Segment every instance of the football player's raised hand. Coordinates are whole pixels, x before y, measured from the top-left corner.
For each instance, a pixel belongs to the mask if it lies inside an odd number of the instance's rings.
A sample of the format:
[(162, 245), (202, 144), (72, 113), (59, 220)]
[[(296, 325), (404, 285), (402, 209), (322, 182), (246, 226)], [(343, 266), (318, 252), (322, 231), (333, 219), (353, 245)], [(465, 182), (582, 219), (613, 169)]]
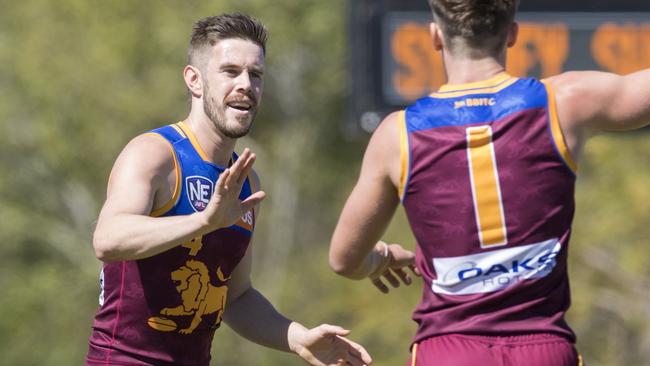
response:
[(216, 229), (233, 225), (247, 212), (262, 201), (265, 197), (265, 192), (261, 191), (255, 192), (242, 202), (239, 198), (244, 182), (250, 173), (256, 157), (247, 147), (234, 164), (221, 173), (216, 183), (215, 190), (207, 205), (206, 209), (199, 213), (204, 217), (205, 225), (211, 228)]

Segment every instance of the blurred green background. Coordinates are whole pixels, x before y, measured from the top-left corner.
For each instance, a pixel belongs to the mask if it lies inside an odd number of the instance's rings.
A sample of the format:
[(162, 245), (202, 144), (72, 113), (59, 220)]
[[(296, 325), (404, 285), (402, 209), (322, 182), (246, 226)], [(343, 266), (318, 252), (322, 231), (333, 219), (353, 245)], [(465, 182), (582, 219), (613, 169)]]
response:
[[(420, 284), (382, 295), (366, 281), (354, 282), (335, 276), (326, 263), (329, 240), (339, 212), (355, 180), (368, 135), (349, 140), (340, 133), (349, 98), (347, 0), (292, 0), (149, 1), (24, 0), (0, 3), (0, 170), (0, 354), (5, 365), (82, 365), (92, 319), (97, 306), (99, 262), (94, 256), (90, 241), (94, 224), (105, 195), (106, 181), (114, 159), (128, 140), (141, 132), (185, 118), (188, 109), (181, 73), (192, 23), (203, 16), (234, 11), (246, 12), (261, 19), (270, 29), (264, 102), (252, 134), (241, 141), (237, 148), (251, 147), (258, 155), (256, 166), (269, 197), (264, 203), (255, 240), (253, 284), (285, 314), (311, 327), (327, 321), (354, 330), (351, 337), (365, 346), (379, 365), (405, 365), (415, 325), (409, 317), (419, 298)], [(590, 365), (650, 365), (650, 269), (648, 265), (650, 228), (650, 134), (643, 132), (599, 136), (590, 141), (580, 165), (577, 192), (577, 209), (570, 260), (573, 299), (569, 320), (579, 336), (578, 347)], [(215, 335), (212, 365), (302, 365), (293, 355), (265, 349), (244, 340), (224, 326)], [(385, 238), (413, 249), (415, 245), (402, 211), (398, 213)]]

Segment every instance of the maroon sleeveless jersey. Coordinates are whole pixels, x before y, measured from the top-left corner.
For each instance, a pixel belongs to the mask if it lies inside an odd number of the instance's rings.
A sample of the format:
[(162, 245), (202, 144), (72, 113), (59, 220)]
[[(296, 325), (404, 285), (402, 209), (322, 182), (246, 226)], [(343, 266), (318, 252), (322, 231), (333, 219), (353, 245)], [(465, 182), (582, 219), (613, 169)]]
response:
[(487, 81), (456, 86), (443, 86), (438, 92), (419, 100), (399, 115), (402, 164), (400, 195), (417, 242), (416, 263), (424, 278), (423, 298), (412, 316), (419, 325), (415, 341), (444, 334), (512, 335), (534, 333), (555, 333), (575, 342), (575, 335), (565, 322), (564, 315), (570, 304), (569, 284), (567, 273), (567, 253), (574, 208), (575, 167), (562, 136), (552, 91), (548, 85), (533, 79), (518, 79), (503, 73)]
[[(105, 263), (100, 278), (101, 287), (100, 306), (95, 317), (85, 365), (162, 365), (207, 366), (210, 361), (210, 351), (214, 330), (219, 327), (226, 304), (230, 275), (247, 251), (254, 224), (254, 215), (249, 211), (237, 224), (196, 238), (160, 254), (140, 260)], [(182, 122), (151, 131), (168, 141), (175, 157), (177, 175), (174, 196), (166, 206), (152, 212), (152, 216), (188, 215), (204, 209), (213, 192), (217, 178), (224, 169), (209, 162), (190, 131)], [(252, 191), (251, 182), (248, 178), (239, 197), (244, 200)]]

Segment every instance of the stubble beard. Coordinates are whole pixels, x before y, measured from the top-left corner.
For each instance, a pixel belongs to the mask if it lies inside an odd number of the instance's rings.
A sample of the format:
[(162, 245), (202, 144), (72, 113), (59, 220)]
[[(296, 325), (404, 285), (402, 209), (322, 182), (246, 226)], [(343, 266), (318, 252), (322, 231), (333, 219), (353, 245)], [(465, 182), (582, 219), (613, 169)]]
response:
[[(228, 126), (226, 122), (225, 109), (228, 107), (224, 104), (220, 109), (216, 104), (210, 94), (210, 90), (207, 82), (204, 82), (204, 88), (205, 90), (203, 108), (206, 115), (213, 123), (220, 133), (230, 138), (236, 139), (247, 135), (251, 128), (252, 127), (255, 115), (255, 111), (251, 111), (251, 116), (249, 117), (237, 118), (238, 122), (235, 126)], [(250, 121), (245, 121), (250, 118)]]

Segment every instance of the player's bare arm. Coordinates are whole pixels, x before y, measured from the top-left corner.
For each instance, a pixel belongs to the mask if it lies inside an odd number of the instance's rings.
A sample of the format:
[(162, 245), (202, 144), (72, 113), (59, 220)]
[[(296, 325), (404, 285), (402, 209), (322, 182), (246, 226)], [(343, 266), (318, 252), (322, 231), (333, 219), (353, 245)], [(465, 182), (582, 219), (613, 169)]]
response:
[(364, 365), (371, 364), (372, 360), (365, 349), (359, 345), (345, 338), (350, 332), (338, 326), (324, 324), (314, 328), (308, 329), (299, 323), (288, 319), (278, 312), (268, 300), (251, 285), (250, 279), (251, 257), (251, 247), (233, 273), (230, 282), (228, 304), (223, 318), (226, 323), (241, 336), (255, 343), (282, 351), (295, 353), (311, 365)]
[(106, 201), (101, 211), (93, 239), (93, 244), (97, 257), (104, 261), (131, 260), (146, 258), (165, 251), (194, 237), (232, 224), (254, 205), (264, 198), (264, 192), (259, 192), (240, 203), (238, 196), (244, 180), (255, 160), (255, 155), (246, 150), (233, 166), (220, 175), (214, 194), (205, 210), (196, 214), (167, 217), (152, 217), (151, 213), (165, 204), (172, 196), (177, 183), (173, 155), (167, 142), (155, 135), (145, 134), (134, 139), (127, 145), (118, 158), (113, 168), (109, 182)]
[(642, 127), (650, 123), (650, 68), (624, 76), (600, 71), (583, 71), (569, 72), (547, 79), (555, 91), (559, 121), (562, 127), (568, 147), (576, 158), (580, 155), (584, 142), (590, 135), (602, 131), (619, 131), (630, 130)]
[[(299, 323), (289, 320), (276, 310), (266, 298), (252, 286), (250, 278), (252, 266), (252, 246), (250, 244), (244, 257), (232, 273), (229, 285), (229, 295), (223, 320), (240, 335), (249, 340), (261, 345), (283, 351), (295, 353), (311, 365), (323, 366), (328, 365), (364, 365), (371, 364), (372, 360), (365, 349), (359, 345), (345, 338), (350, 332), (338, 326), (324, 324), (309, 330)], [(255, 187), (260, 187), (258, 176), (253, 172), (252, 177)], [(259, 214), (259, 204), (255, 209), (256, 221)]]
[(393, 287), (398, 287), (400, 282), (397, 277), (407, 284), (412, 283), (410, 278), (402, 268), (414, 264), (414, 255), (397, 244), (388, 245), (380, 240), (399, 203), (398, 190), (401, 172), (398, 121), (398, 113), (391, 113), (380, 125), (371, 138), (363, 160), (360, 177), (345, 205), (332, 238), (330, 250), (330, 264), (334, 271), (348, 278), (359, 279), (370, 277), (375, 285), (383, 292), (387, 292), (388, 288), (378, 277), (383, 276)]

